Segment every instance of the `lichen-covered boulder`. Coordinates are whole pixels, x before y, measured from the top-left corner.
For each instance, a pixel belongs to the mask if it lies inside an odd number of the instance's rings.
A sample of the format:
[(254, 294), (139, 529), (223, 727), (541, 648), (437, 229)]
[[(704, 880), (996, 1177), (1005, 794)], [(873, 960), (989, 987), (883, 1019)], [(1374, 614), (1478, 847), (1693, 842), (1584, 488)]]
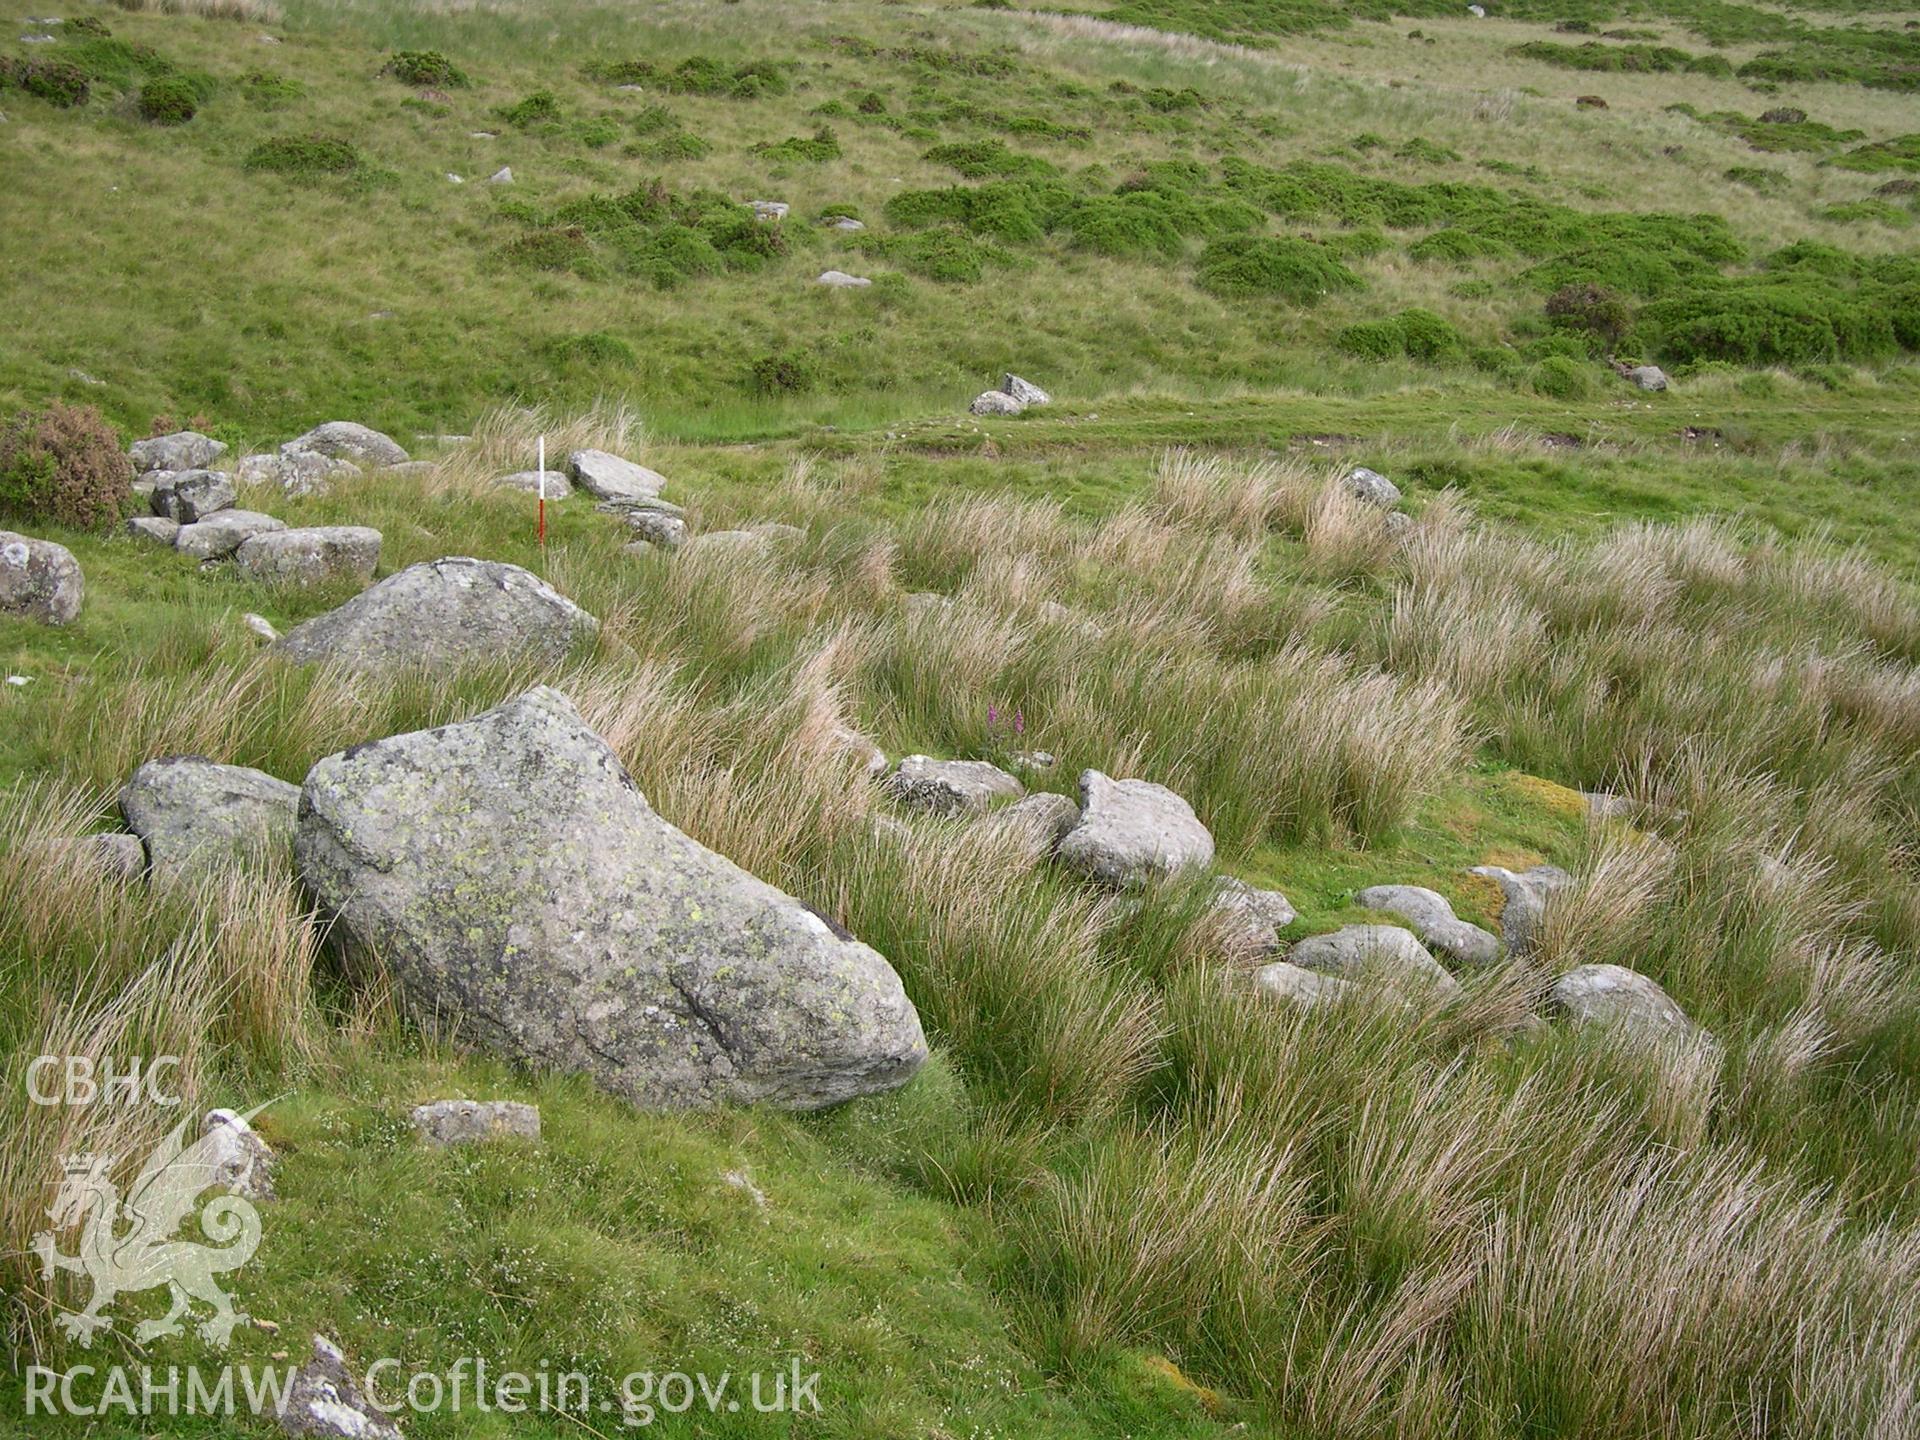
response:
[(550, 469), (544, 472), (537, 470), (514, 472), (497, 477), (494, 483), (499, 488), (518, 491), (538, 497), (542, 492), (548, 501), (556, 502), (570, 498), (573, 492), (573, 486), (561, 472)]
[(229, 448), (222, 442), (195, 431), (188, 430), (136, 441), (129, 449), (136, 472), (202, 469), (210, 465)]
[(312, 1356), (294, 1372), (283, 1402), (275, 1411), (281, 1430), (299, 1440), (401, 1440), (401, 1430), (363, 1391), (339, 1345), (317, 1333), (312, 1340)]
[(1628, 373), (1628, 377), (1636, 387), (1643, 391), (1652, 392), (1663, 392), (1669, 388), (1669, 378), (1661, 367), (1649, 364), (1632, 368)]
[(353, 461), (311, 450), (283, 449), (280, 453), (247, 455), (238, 462), (235, 479), (242, 486), (277, 485), (289, 495), (323, 494), (334, 480), (358, 476), (363, 472)]
[(1499, 940), (1489, 931), (1458, 918), (1446, 897), (1426, 887), (1407, 885), (1385, 885), (1365, 888), (1355, 896), (1355, 902), (1362, 907), (1397, 915), (1408, 923), (1425, 946), (1462, 964), (1477, 966), (1492, 964), (1499, 956)]
[(886, 783), (892, 797), (908, 808), (946, 815), (984, 811), (999, 800), (1017, 800), (1025, 795), (1025, 788), (1017, 778), (987, 761), (943, 760), (917, 754), (904, 757)]
[(1043, 406), (1051, 403), (1051, 396), (1038, 386), (1011, 372), (1006, 372), (1001, 379), (1000, 391), (1010, 396), (1024, 407)]
[(541, 687), (469, 721), (361, 745), (315, 764), (302, 791), (296, 849), (299, 872), (350, 959), (381, 963), (413, 1007), (439, 1016), (466, 1042), (538, 1068), (586, 1074), (608, 1091), (648, 1108), (761, 1103), (812, 1109), (903, 1084), (927, 1055), (918, 1017), (887, 960), (792, 898), (697, 843), (656, 814), (610, 750), (561, 693)]
[(371, 581), (378, 564), (383, 539), (379, 530), (361, 526), (327, 526), (290, 529), (256, 535), (243, 542), (235, 552), (236, 567), (251, 578), (269, 582), (308, 585), (343, 579)]
[(155, 875), (180, 875), (221, 863), (252, 859), (267, 853), (285, 853), (291, 844), (299, 792), (297, 787), (255, 769), (222, 764), (197, 756), (170, 756), (146, 762), (137, 769), (118, 794), (119, 807), (129, 829), (142, 840), (151, 870)]
[(1402, 499), (1401, 490), (1392, 481), (1380, 473), (1365, 467), (1355, 467), (1345, 478), (1345, 486), (1348, 492), (1365, 503), (1389, 509)]
[(1549, 990), (1549, 1003), (1576, 1025), (1596, 1025), (1617, 1031), (1632, 1040), (1690, 1039), (1700, 1033), (1678, 1004), (1652, 978), (1616, 964), (1586, 964), (1563, 974)]
[(414, 1107), (411, 1119), (417, 1137), (425, 1143), (437, 1147), (505, 1139), (539, 1140), (541, 1133), (541, 1116), (537, 1107), (522, 1102), (506, 1101), (477, 1101), (460, 1097), (430, 1102)]
[(1033, 845), (1036, 853), (1042, 855), (1052, 852), (1062, 838), (1074, 828), (1080, 817), (1079, 807), (1067, 796), (1050, 792), (1035, 792), (996, 812), (991, 819), (993, 823), (1014, 828)]
[(979, 416), (1016, 416), (1023, 413), (1026, 407), (1017, 399), (1003, 391), (989, 390), (978, 395), (969, 406), (970, 413)]
[(273, 516), (243, 509), (228, 509), (219, 511), (196, 523), (183, 525), (176, 534), (174, 543), (177, 550), (202, 561), (228, 558), (248, 539), (257, 535), (286, 529), (285, 522)]
[(1331, 933), (1312, 936), (1295, 943), (1286, 954), (1286, 960), (1299, 967), (1352, 980), (1378, 978), (1394, 990), (1428, 990), (1448, 998), (1460, 993), (1460, 986), (1407, 929), (1388, 925), (1350, 925)]
[(53, 542), (0, 529), (0, 613), (54, 626), (69, 624), (79, 614), (84, 596), (84, 575), (73, 553)]
[(1350, 998), (1360, 993), (1361, 987), (1352, 982), (1330, 974), (1319, 973), (1285, 961), (1278, 961), (1260, 967), (1253, 973), (1253, 983), (1260, 992), (1308, 1009)]
[(410, 458), (408, 452), (390, 436), (353, 421), (328, 421), (282, 445), (280, 449), (281, 456), (290, 457), (304, 452), (347, 461), (362, 467), (383, 467), (404, 463)]
[(1103, 883), (1120, 887), (1137, 885), (1156, 877), (1211, 864), (1214, 853), (1214, 839), (1183, 798), (1161, 785), (1138, 779), (1115, 780), (1096, 770), (1085, 770), (1079, 780), (1081, 819), (1061, 841), (1055, 854), (1061, 863)]
[(154, 515), (173, 520), (183, 525), (194, 523), (235, 505), (236, 493), (233, 477), (218, 471), (196, 469), (192, 470), (157, 472), (149, 503)]
[(362, 670), (414, 665), (444, 670), (514, 657), (559, 660), (576, 641), (597, 632), (599, 622), (532, 573), (515, 565), (460, 556), (413, 565), (369, 588), (337, 608), (298, 625), (279, 641), (280, 652), (301, 663), (325, 662)]
[(147, 515), (130, 517), (125, 523), (125, 531), (130, 538), (151, 545), (172, 548), (182, 527), (177, 521), (156, 516)]
[(1295, 908), (1281, 891), (1255, 888), (1234, 877), (1220, 877), (1212, 902), (1228, 952), (1237, 956), (1257, 956), (1277, 949), (1279, 942), (1279, 932), (1298, 918)]
[(1572, 877), (1562, 868), (1542, 864), (1520, 873), (1492, 865), (1472, 867), (1469, 873), (1494, 880), (1501, 888), (1504, 898), (1501, 920), (1503, 935), (1508, 950), (1517, 956), (1530, 950), (1550, 897), (1571, 883)]
[(636, 500), (656, 497), (666, 484), (665, 477), (648, 468), (603, 451), (583, 449), (570, 452), (567, 461), (568, 472), (576, 483), (602, 501)]

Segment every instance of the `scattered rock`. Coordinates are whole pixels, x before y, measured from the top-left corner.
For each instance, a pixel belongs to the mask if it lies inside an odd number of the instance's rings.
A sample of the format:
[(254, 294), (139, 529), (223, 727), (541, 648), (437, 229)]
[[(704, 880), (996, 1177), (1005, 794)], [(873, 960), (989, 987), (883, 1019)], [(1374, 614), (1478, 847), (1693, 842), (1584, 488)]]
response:
[(1604, 98), (1597, 95), (1585, 94), (1576, 97), (1576, 108), (1605, 110), (1610, 108)]
[(326, 1337), (314, 1335), (312, 1358), (297, 1369), (278, 1414), (280, 1426), (288, 1435), (314, 1440), (401, 1440), (401, 1432), (393, 1422), (362, 1393), (339, 1346)]
[(228, 509), (217, 512), (203, 521), (182, 526), (175, 538), (175, 549), (203, 561), (229, 557), (247, 540), (257, 535), (286, 529), (285, 523), (274, 516), (246, 510)]
[(849, 233), (864, 231), (866, 227), (862, 221), (849, 216), (830, 216), (823, 219), (822, 224), (828, 228)]
[(1665, 392), (1669, 387), (1669, 378), (1663, 369), (1655, 365), (1644, 365), (1630, 369), (1628, 377), (1640, 390), (1650, 392)]
[(857, 288), (870, 286), (872, 282), (869, 278), (856, 276), (834, 269), (828, 269), (818, 276), (816, 283), (825, 286), (836, 288)]
[(1049, 792), (1035, 792), (1000, 810), (991, 817), (993, 823), (1017, 828), (1027, 835), (1042, 853), (1050, 853), (1081, 820), (1080, 808), (1067, 796)]
[(456, 185), (465, 183), (464, 177), (454, 172), (447, 172), (445, 177), (448, 182)]
[(259, 770), (222, 764), (197, 756), (174, 756), (151, 760), (140, 766), (118, 793), (119, 808), (130, 830), (140, 837), (153, 873), (178, 875), (221, 862), (254, 857), (264, 849), (283, 854), (292, 841), (299, 789)]
[(445, 1017), (464, 1040), (543, 1070), (581, 1073), (639, 1106), (678, 1107), (729, 1103), (818, 1108), (904, 1084), (927, 1056), (919, 1019), (887, 961), (800, 903), (698, 844), (654, 813), (615, 755), (562, 694), (542, 686), (474, 719), (357, 746), (316, 763), (303, 788), (296, 851), (301, 876), (351, 960), (376, 957), (414, 1007)]
[(461, 556), (413, 565), (371, 587), (339, 607), (296, 626), (278, 643), (280, 651), (299, 663), (327, 661), (360, 671), (411, 664), (443, 669), (525, 655), (545, 661), (561, 660), (577, 640), (597, 633), (599, 622), (536, 576), (518, 566)]
[(1470, 4), (1467, 8), (1469, 14), (1476, 18), (1485, 18), (1487, 13), (1483, 6), (1477, 4)]
[(381, 532), (366, 526), (327, 526), (283, 530), (249, 537), (235, 551), (235, 561), (240, 570), (251, 578), (269, 582), (307, 585), (348, 578), (370, 582), (377, 566), (382, 544)]
[(235, 477), (242, 486), (277, 485), (290, 495), (322, 494), (335, 479), (359, 476), (361, 468), (351, 461), (313, 451), (299, 450), (289, 453), (248, 455), (240, 460)]
[(1630, 797), (1611, 794), (1606, 792), (1581, 792), (1587, 803), (1588, 820), (1595, 822), (1624, 821), (1632, 818), (1636, 806)]
[(951, 597), (937, 592), (910, 592), (903, 597), (902, 605), (909, 615), (938, 615), (953, 611), (956, 603)]
[(1332, 933), (1313, 936), (1295, 943), (1285, 957), (1290, 963), (1314, 971), (1355, 979), (1376, 974), (1390, 986), (1429, 988), (1447, 997), (1460, 993), (1460, 985), (1427, 951), (1410, 931), (1392, 925), (1350, 925)]
[(1576, 1025), (1596, 1024), (1616, 1029), (1634, 1040), (1692, 1037), (1697, 1028), (1658, 983), (1636, 971), (1615, 964), (1588, 964), (1575, 968), (1559, 978), (1549, 992), (1549, 1002)]
[(891, 763), (883, 750), (869, 737), (847, 726), (836, 726), (832, 737), (835, 749), (860, 757), (869, 780), (878, 780), (884, 777), (891, 767)]
[(624, 501), (656, 498), (667, 483), (665, 477), (646, 467), (603, 451), (587, 449), (572, 452), (567, 459), (568, 472), (580, 486), (601, 501)]
[(1356, 467), (1346, 477), (1345, 484), (1348, 491), (1363, 502), (1383, 508), (1389, 508), (1399, 503), (1402, 497), (1401, 491), (1391, 480), (1377, 472), (1365, 467)]
[(1024, 406), (1043, 406), (1051, 403), (1051, 396), (1039, 387), (1009, 371), (1003, 377), (999, 390)]
[(440, 1147), (508, 1138), (539, 1140), (541, 1132), (540, 1111), (534, 1105), (509, 1101), (477, 1101), (460, 1097), (430, 1102), (413, 1108), (411, 1119), (417, 1137), (425, 1143)]
[(439, 467), (436, 462), (425, 460), (410, 460), (394, 465), (384, 467), (386, 473), (390, 476), (413, 478), (425, 478), (435, 473)]
[(159, 470), (193, 470), (207, 468), (228, 449), (224, 443), (195, 431), (188, 430), (133, 442), (129, 450), (137, 473)]
[(1212, 907), (1223, 916), (1227, 948), (1233, 956), (1255, 956), (1267, 954), (1280, 946), (1279, 932), (1297, 919), (1297, 912), (1285, 895), (1277, 890), (1256, 889), (1235, 878), (1222, 876), (1219, 880)]
[(84, 595), (84, 575), (72, 552), (53, 542), (0, 530), (0, 613), (54, 626), (69, 624), (80, 612)]
[(237, 497), (232, 477), (221, 472), (202, 469), (164, 472), (164, 478), (158, 479), (150, 497), (150, 503), (155, 515), (176, 521), (183, 526), (194, 523), (233, 506)]
[(1284, 961), (1265, 964), (1254, 972), (1253, 981), (1258, 990), (1307, 1008), (1329, 1003), (1335, 1003), (1358, 994), (1361, 988), (1352, 982), (1332, 975), (1318, 973)]
[(279, 447), (283, 457), (304, 452), (349, 461), (360, 466), (384, 467), (402, 463), (410, 458), (407, 451), (388, 435), (351, 421), (328, 421)]
[(999, 390), (988, 390), (977, 396), (969, 406), (970, 413), (982, 416), (1016, 416), (1024, 412), (1025, 406), (1011, 395)]
[(503, 166), (489, 177), (487, 183), (497, 185), (513, 183), (514, 177), (511, 168), (507, 166)]
[(270, 1148), (251, 1126), (247, 1118), (229, 1109), (214, 1109), (207, 1113), (202, 1122), (202, 1137), (215, 1141), (211, 1165), (215, 1177), (211, 1183), (253, 1203), (264, 1203), (276, 1198), (271, 1173), (275, 1158)]
[(1542, 865), (1517, 873), (1499, 866), (1473, 866), (1468, 873), (1493, 879), (1501, 887), (1504, 897), (1501, 919), (1504, 939), (1509, 952), (1518, 955), (1528, 952), (1550, 896), (1572, 882), (1572, 877), (1565, 871), (1552, 865)]
[(169, 548), (173, 547), (181, 527), (178, 521), (156, 516), (136, 516), (128, 519), (125, 524), (126, 533), (133, 539)]
[(1025, 795), (1025, 788), (1017, 778), (987, 761), (942, 760), (918, 754), (904, 757), (886, 783), (891, 794), (905, 807), (944, 815), (985, 812), (996, 800), (1016, 800)]
[(757, 221), (775, 222), (785, 219), (791, 207), (785, 202), (762, 200), (751, 200), (746, 202), (753, 211)]
[(658, 511), (638, 510), (627, 513), (623, 518), (627, 526), (638, 538), (625, 548), (630, 551), (636, 548), (649, 550), (656, 548), (672, 550), (679, 549), (688, 542), (689, 534), (686, 522), (677, 516)]
[(253, 612), (248, 612), (242, 615), (243, 624), (255, 637), (266, 643), (276, 643), (280, 638), (279, 632), (265, 617)]
[(1213, 838), (1184, 799), (1165, 787), (1140, 779), (1115, 780), (1091, 768), (1081, 775), (1079, 785), (1081, 820), (1059, 845), (1056, 855), (1063, 864), (1106, 884), (1123, 887), (1141, 884), (1148, 879), (1210, 864), (1214, 854)]
[(1492, 964), (1499, 956), (1499, 940), (1487, 930), (1457, 918), (1445, 896), (1425, 887), (1406, 885), (1388, 885), (1365, 888), (1354, 897), (1358, 906), (1394, 914), (1407, 921), (1422, 943), (1461, 964), (1477, 966)]
[(121, 881), (135, 881), (144, 876), (147, 866), (145, 850), (137, 836), (119, 833), (101, 833), (86, 837), (91, 857), (100, 871), (109, 878)]
[(553, 470), (543, 472), (537, 470), (516, 472), (498, 477), (495, 482), (496, 486), (535, 495), (539, 494), (544, 479), (545, 497), (550, 501), (558, 501), (570, 498), (573, 492), (570, 484), (561, 472)]

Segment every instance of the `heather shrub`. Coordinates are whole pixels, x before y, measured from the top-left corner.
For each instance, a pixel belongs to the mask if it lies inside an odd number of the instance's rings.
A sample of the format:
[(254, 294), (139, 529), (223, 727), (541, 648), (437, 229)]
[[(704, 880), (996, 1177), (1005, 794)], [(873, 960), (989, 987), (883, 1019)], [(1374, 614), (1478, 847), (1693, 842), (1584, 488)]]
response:
[(1198, 262), (1198, 284), (1216, 294), (1234, 296), (1273, 295), (1307, 305), (1334, 291), (1362, 288), (1363, 282), (1321, 246), (1298, 238), (1237, 235), (1214, 240), (1205, 247)]
[(1629, 306), (1621, 297), (1607, 287), (1593, 282), (1573, 282), (1555, 291), (1546, 302), (1545, 312), (1550, 322), (1558, 329), (1588, 335), (1610, 347), (1617, 344), (1631, 324), (1632, 316)]
[(123, 451), (118, 435), (95, 408), (53, 402), (43, 412), (21, 411), (0, 433), (0, 512), (31, 522), (48, 522), (78, 529), (107, 528), (124, 514), (131, 501), (132, 463)]
[(465, 88), (471, 84), (470, 78), (438, 50), (409, 50), (396, 53), (384, 70), (406, 84), (437, 89)]
[(147, 81), (139, 92), (138, 105), (142, 117), (151, 122), (164, 125), (179, 125), (191, 120), (197, 112), (200, 98), (193, 83), (186, 76), (166, 75)]

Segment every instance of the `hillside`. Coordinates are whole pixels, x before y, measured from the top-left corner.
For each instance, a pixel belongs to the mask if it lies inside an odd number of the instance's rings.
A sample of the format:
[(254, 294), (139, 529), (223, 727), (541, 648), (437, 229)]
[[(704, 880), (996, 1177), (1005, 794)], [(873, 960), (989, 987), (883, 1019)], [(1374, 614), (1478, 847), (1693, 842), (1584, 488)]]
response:
[[(1202, 0), (1029, 3), (173, 0), (51, 9), (0, 5), (0, 466), (0, 1033), (8, 1085), (0, 1105), (0, 1433), (171, 1437), (280, 1434), (272, 1419), (35, 1402), (49, 1369), (301, 1364), (317, 1335), (404, 1386), (470, 1366), (580, 1374), (592, 1398), (401, 1408), (405, 1435), (1743, 1437), (1920, 1435), (1920, 851), (1920, 252), (1920, 12), (1859, 2)], [(142, 1235), (135, 1171), (177, 1122), (262, 1106), (252, 1124), (274, 1157), (251, 1259), (223, 1281), (252, 1323), (163, 1334), (168, 1294), (132, 1271), (86, 1336), (87, 1273), (43, 1270), (38, 1234), (79, 1255), (89, 1164)], [(39, 1057), (174, 1057), (179, 1106), (39, 1103)], [(626, 1376), (818, 1373), (817, 1410), (608, 1402)], [(537, 1106), (540, 1135), (440, 1147), (410, 1112), (454, 1096)], [(643, 1000), (695, 1034), (689, 1061), (631, 1042)], [(40, 565), (83, 577), (43, 604)]]

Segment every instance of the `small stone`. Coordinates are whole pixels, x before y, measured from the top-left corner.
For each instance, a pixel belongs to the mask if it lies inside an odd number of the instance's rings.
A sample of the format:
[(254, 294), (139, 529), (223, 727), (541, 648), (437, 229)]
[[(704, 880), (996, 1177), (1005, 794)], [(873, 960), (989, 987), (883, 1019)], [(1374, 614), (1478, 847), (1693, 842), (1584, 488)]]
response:
[(217, 763), (198, 756), (172, 756), (149, 761), (139, 767), (119, 792), (118, 803), (127, 827), (143, 841), (148, 859), (155, 874), (193, 872), (209, 865), (257, 856), (264, 848), (286, 853), (291, 847), (299, 788), (257, 770)]
[(687, 524), (682, 518), (662, 512), (638, 510), (624, 516), (625, 523), (638, 538), (622, 549), (630, 551), (659, 549), (676, 550), (687, 544), (689, 536)]
[(1614, 1029), (1634, 1040), (1685, 1039), (1700, 1033), (1676, 1002), (1651, 977), (1615, 964), (1589, 964), (1575, 968), (1559, 978), (1549, 992), (1549, 1002), (1576, 1025), (1599, 1025)]
[(313, 1338), (313, 1357), (297, 1370), (277, 1415), (282, 1430), (301, 1440), (401, 1440), (401, 1432), (394, 1423), (363, 1394), (338, 1344), (317, 1333)]
[(458, 185), (465, 183), (464, 177), (452, 172), (446, 172), (446, 178), (450, 183)]
[(977, 396), (969, 406), (970, 413), (977, 416), (1017, 416), (1024, 412), (1025, 407), (1018, 399), (1001, 390), (988, 390)]
[(1669, 377), (1660, 367), (1653, 365), (1644, 365), (1632, 369), (1629, 373), (1629, 378), (1640, 390), (1650, 392), (1663, 392), (1669, 388)]
[(1017, 800), (1026, 793), (1019, 779), (987, 761), (941, 760), (924, 755), (911, 755), (903, 759), (886, 784), (895, 799), (908, 808), (946, 815), (984, 812), (997, 800)]
[(100, 833), (88, 837), (91, 858), (106, 877), (122, 881), (136, 881), (145, 874), (147, 866), (145, 851), (141, 841), (134, 835), (118, 833)]
[(377, 567), (382, 545), (382, 533), (367, 526), (327, 526), (283, 530), (249, 537), (235, 551), (236, 566), (251, 579), (272, 583), (288, 583), (303, 586), (344, 579), (370, 583)]
[(862, 231), (867, 227), (861, 220), (848, 216), (831, 216), (824, 219), (822, 223), (829, 228), (850, 233)]
[(757, 220), (765, 222), (776, 222), (785, 219), (791, 207), (785, 202), (762, 200), (751, 200), (746, 202), (753, 211)]
[(227, 451), (227, 445), (195, 431), (186, 430), (134, 442), (129, 449), (136, 471), (205, 469)]
[(264, 617), (255, 612), (246, 612), (242, 617), (244, 626), (256, 637), (269, 644), (276, 642), (280, 638), (278, 630)]
[(858, 288), (870, 286), (872, 282), (869, 278), (855, 276), (838, 270), (830, 269), (821, 273), (817, 279), (817, 284), (834, 288)]
[(285, 522), (266, 514), (238, 509), (226, 509), (200, 522), (182, 526), (175, 539), (175, 547), (178, 551), (203, 561), (226, 558), (231, 555), (247, 540), (256, 535), (286, 529)]
[(1121, 887), (1139, 885), (1150, 879), (1211, 864), (1215, 841), (1185, 799), (1166, 787), (1140, 779), (1115, 780), (1091, 768), (1081, 774), (1079, 785), (1081, 820), (1061, 842), (1056, 853), (1063, 864), (1105, 884)]
[(1035, 792), (991, 815), (991, 823), (1018, 828), (1044, 853), (1050, 853), (1080, 821), (1081, 810), (1070, 797), (1052, 792)]
[(221, 472), (202, 469), (167, 472), (157, 482), (149, 500), (155, 514), (187, 526), (233, 506), (236, 496), (233, 478)]
[(1220, 877), (1212, 904), (1220, 916), (1227, 950), (1235, 956), (1267, 954), (1279, 947), (1279, 932), (1298, 918), (1295, 908), (1282, 892), (1255, 888), (1234, 877)]
[(655, 499), (667, 483), (665, 477), (649, 468), (600, 450), (584, 449), (571, 452), (567, 459), (567, 471), (576, 483), (601, 501), (632, 501)]
[(212, 1160), (213, 1183), (251, 1202), (262, 1203), (276, 1198), (271, 1176), (275, 1156), (245, 1117), (229, 1109), (215, 1109), (207, 1113), (202, 1122), (202, 1137), (215, 1141)]
[(1284, 961), (1264, 965), (1254, 972), (1254, 984), (1260, 991), (1305, 1008), (1342, 1001), (1360, 993), (1360, 987), (1349, 981), (1330, 975), (1318, 973)]
[(544, 486), (545, 498), (550, 501), (559, 501), (572, 497), (572, 487), (561, 472), (552, 470), (541, 472), (536, 470), (511, 473), (497, 478), (495, 484), (499, 487), (523, 492), (532, 495), (538, 495)]
[(1499, 941), (1492, 933), (1456, 917), (1447, 898), (1426, 887), (1407, 885), (1388, 885), (1365, 888), (1354, 897), (1360, 907), (1392, 913), (1407, 921), (1424, 945), (1464, 965), (1491, 965), (1499, 956)]
[(836, 749), (860, 757), (869, 780), (883, 779), (891, 767), (891, 763), (884, 751), (869, 737), (845, 725), (835, 727), (832, 738)]
[(1473, 866), (1468, 873), (1492, 879), (1500, 886), (1504, 897), (1501, 919), (1504, 939), (1509, 953), (1520, 955), (1529, 950), (1549, 899), (1553, 894), (1571, 883), (1572, 878), (1565, 870), (1549, 865), (1541, 865), (1519, 873), (1497, 866)]
[(1291, 963), (1307, 969), (1354, 979), (1377, 973), (1393, 989), (1417, 985), (1450, 998), (1460, 992), (1459, 984), (1420, 944), (1411, 931), (1391, 925), (1350, 925), (1332, 933), (1312, 936), (1295, 943), (1285, 957)]
[(283, 456), (303, 452), (314, 453), (334, 459), (343, 459), (362, 466), (384, 467), (404, 462), (410, 458), (407, 451), (388, 435), (352, 421), (328, 421), (279, 447)]
[(125, 529), (130, 538), (150, 544), (170, 548), (174, 545), (181, 526), (176, 520), (155, 516), (135, 516), (126, 520)]
[(415, 1106), (410, 1116), (417, 1136), (424, 1143), (440, 1147), (510, 1138), (539, 1140), (541, 1132), (540, 1111), (534, 1105), (509, 1101), (478, 1101), (456, 1097)]
[(1051, 403), (1051, 397), (1046, 391), (1017, 375), (1010, 372), (1003, 375), (1000, 390), (1024, 406), (1043, 406)]
[(1347, 476), (1344, 483), (1349, 493), (1363, 502), (1388, 509), (1400, 502), (1403, 494), (1393, 482), (1376, 471), (1363, 467), (1356, 467)]
[(487, 183), (497, 185), (513, 183), (514, 178), (513, 173), (510, 167), (504, 166), (490, 176)]

